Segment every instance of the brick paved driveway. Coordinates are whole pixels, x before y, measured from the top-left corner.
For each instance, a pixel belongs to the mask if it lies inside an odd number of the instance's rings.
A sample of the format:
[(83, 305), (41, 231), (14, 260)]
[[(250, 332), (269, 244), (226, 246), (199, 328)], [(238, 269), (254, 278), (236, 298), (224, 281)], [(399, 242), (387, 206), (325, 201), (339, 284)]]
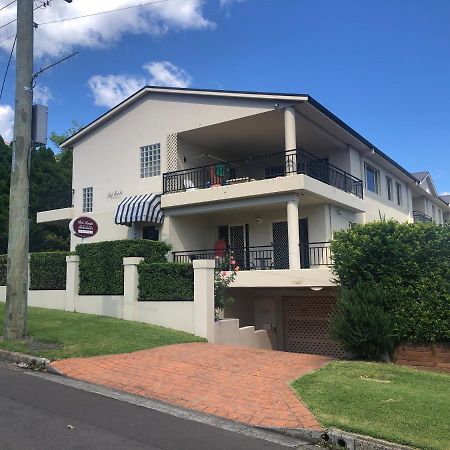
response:
[(80, 380), (163, 401), (168, 403), (254, 425), (297, 428), (301, 427), (319, 429), (319, 424), (290, 388), (289, 383), (303, 374), (321, 367), (331, 359), (321, 356), (290, 353), (199, 343), (166, 346), (128, 354), (69, 359), (53, 362), (52, 366), (66, 376)]

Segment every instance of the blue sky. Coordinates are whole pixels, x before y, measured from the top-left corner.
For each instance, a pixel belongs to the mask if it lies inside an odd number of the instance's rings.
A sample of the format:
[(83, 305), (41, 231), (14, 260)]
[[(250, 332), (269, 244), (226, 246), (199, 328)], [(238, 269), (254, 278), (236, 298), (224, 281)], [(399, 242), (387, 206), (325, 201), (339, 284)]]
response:
[[(61, 24), (41, 26), (36, 32), (36, 68), (74, 50), (80, 50), (79, 56), (40, 77), (38, 95), (49, 104), (49, 131), (62, 132), (69, 128), (73, 119), (85, 125), (101, 114), (122, 97), (145, 83), (169, 84), (203, 88), (308, 93), (410, 171), (430, 170), (439, 192), (450, 192), (450, 2), (446, 0), (427, 2), (420, 0), (314, 0), (168, 0), (160, 4)], [(111, 0), (107, 1), (75, 0), (70, 5), (61, 0), (53, 0), (51, 7), (36, 11), (36, 18), (42, 22), (142, 3), (144, 0)], [(14, 69), (8, 76), (5, 94), (0, 105), (0, 130), (5, 130), (10, 116), (4, 109), (14, 104)], [(2, 43), (15, 29), (10, 27), (0, 30), (0, 74), (3, 75), (11, 40)], [(7, 10), (0, 12), (0, 26), (15, 12)], [(9, 2), (0, 0), (0, 7)]]

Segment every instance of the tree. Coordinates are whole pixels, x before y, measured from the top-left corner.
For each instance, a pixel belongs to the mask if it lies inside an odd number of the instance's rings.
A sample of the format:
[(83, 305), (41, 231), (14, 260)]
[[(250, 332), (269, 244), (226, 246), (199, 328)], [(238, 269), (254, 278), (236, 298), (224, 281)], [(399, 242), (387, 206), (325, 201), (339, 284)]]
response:
[[(30, 198), (29, 216), (30, 220), (30, 251), (67, 250), (70, 245), (70, 234), (67, 226), (61, 226), (46, 224), (36, 224), (36, 218), (37, 212), (48, 209), (57, 209), (71, 204), (72, 188), (72, 167), (73, 161), (71, 149), (61, 149), (60, 144), (82, 127), (74, 120), (73, 125), (67, 132), (61, 134), (51, 133), (50, 139), (59, 150), (56, 154), (53, 150), (44, 146), (34, 149), (31, 153)], [(9, 192), (12, 149), (0, 136), (0, 255), (7, 252)]]

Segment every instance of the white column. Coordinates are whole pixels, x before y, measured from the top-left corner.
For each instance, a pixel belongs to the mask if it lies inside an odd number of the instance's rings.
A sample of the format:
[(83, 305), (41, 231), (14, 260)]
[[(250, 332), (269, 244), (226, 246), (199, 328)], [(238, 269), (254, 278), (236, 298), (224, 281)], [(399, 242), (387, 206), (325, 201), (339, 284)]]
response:
[(299, 237), (299, 217), (298, 213), (299, 209), (299, 203), (298, 199), (294, 199), (287, 202), (287, 218), (288, 230), (289, 252), (289, 269), (300, 269), (300, 260)]
[(195, 335), (205, 338), (211, 343), (215, 343), (214, 285), (214, 278), (215, 260), (193, 260), (194, 276), (194, 325)]
[(285, 108), (284, 113), (285, 137), (285, 149), (287, 153), (286, 156), (286, 168), (287, 174), (291, 175), (296, 173), (296, 164), (297, 166), (296, 157), (296, 153), (291, 150), (297, 149), (296, 124), (296, 115), (295, 108), (290, 106)]
[(139, 283), (138, 264), (144, 259), (141, 257), (123, 257), (124, 275), (124, 294), (123, 317), (124, 320), (135, 321), (135, 308), (139, 293), (138, 289)]
[(66, 287), (65, 310), (67, 311), (74, 312), (77, 298), (79, 293), (79, 265), (80, 257), (77, 255), (70, 255), (66, 257), (67, 270), (66, 275)]

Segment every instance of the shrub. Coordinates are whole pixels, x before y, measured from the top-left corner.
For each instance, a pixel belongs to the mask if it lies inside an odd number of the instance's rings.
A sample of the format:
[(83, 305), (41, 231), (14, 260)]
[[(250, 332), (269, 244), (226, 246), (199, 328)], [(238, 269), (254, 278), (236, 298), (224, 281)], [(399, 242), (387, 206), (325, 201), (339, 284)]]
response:
[(150, 263), (143, 261), (138, 265), (139, 281), (139, 301), (172, 301), (176, 300), (181, 301), (193, 301), (194, 297), (194, 274), (192, 265), (188, 264), (168, 263)]
[(350, 229), (336, 232), (331, 245), (335, 265), (333, 270), (342, 287), (351, 288), (360, 282), (370, 286), (377, 285), (382, 294), (379, 302), (391, 319), (394, 342), (407, 341), (418, 343), (430, 343), (440, 341), (450, 341), (450, 227), (423, 223), (403, 224), (393, 221), (385, 221), (356, 226)]
[(80, 295), (123, 295), (124, 290), (123, 283), (123, 257), (143, 257), (147, 262), (154, 263), (161, 263), (166, 262), (166, 253), (170, 250), (170, 246), (165, 242), (146, 240), (120, 240), (116, 241), (110, 241), (88, 244), (81, 244), (76, 247), (76, 254), (80, 256)]
[(6, 286), (7, 280), (7, 255), (0, 255), (0, 286)]
[(30, 290), (65, 290), (66, 286), (66, 257), (70, 252), (43, 252), (41, 253), (34, 253), (30, 254)]
[(384, 359), (393, 351), (392, 331), (389, 316), (381, 305), (382, 293), (378, 288), (359, 284), (350, 289), (342, 288), (338, 297), (335, 313), (331, 320), (329, 332), (331, 337), (340, 343), (345, 350), (365, 359), (376, 360)]

